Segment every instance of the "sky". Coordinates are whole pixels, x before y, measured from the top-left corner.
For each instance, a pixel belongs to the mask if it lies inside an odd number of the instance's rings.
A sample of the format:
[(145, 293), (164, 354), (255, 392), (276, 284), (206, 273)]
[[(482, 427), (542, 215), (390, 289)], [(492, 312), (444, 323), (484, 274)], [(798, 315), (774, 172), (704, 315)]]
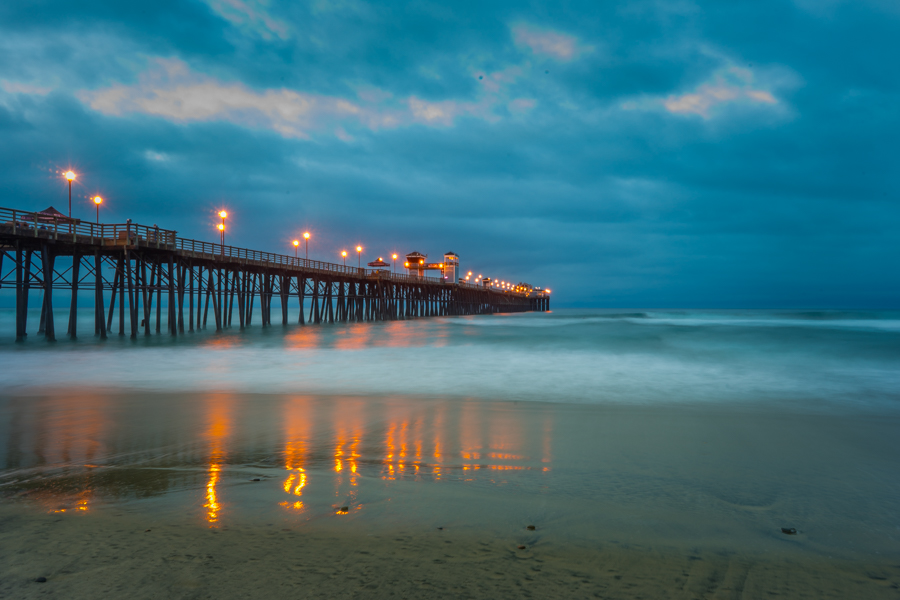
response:
[(291, 255), (291, 240), (310, 231), (310, 258), (340, 262), (340, 251), (363, 245), (363, 260), (418, 251), (437, 259), (449, 250), (459, 254), (463, 271), (551, 288), (555, 307), (900, 308), (900, 3), (890, 0), (543, 2), (412, 2), (217, 0), (101, 1), (14, 0), (0, 4), (0, 147), (2, 207), (67, 210), (66, 169), (79, 173), (73, 189), (73, 216), (94, 219), (93, 195), (104, 196), (101, 221), (132, 221), (176, 230), (185, 237), (218, 241), (215, 212), (229, 210), (226, 243)]

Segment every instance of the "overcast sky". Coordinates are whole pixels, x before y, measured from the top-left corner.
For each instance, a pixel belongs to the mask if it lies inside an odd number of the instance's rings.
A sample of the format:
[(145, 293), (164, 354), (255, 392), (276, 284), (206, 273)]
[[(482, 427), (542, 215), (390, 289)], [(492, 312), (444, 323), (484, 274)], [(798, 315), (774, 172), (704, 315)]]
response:
[(69, 2), (14, 0), (0, 4), (0, 158), (3, 166), (2, 207), (66, 210), (66, 187), (59, 174), (70, 167), (79, 174), (73, 200), (75, 217), (93, 218), (93, 194), (107, 198), (100, 215), (108, 222), (134, 221), (178, 230), (184, 236), (216, 241), (214, 211), (229, 209), (228, 243), (291, 254), (290, 241), (309, 229), (311, 258), (340, 262), (339, 251), (363, 244), (363, 259), (416, 250), (437, 258), (449, 249), (459, 254), (464, 270), (553, 288), (556, 306), (707, 307), (897, 307), (900, 303), (900, 4), (895, 0), (544, 2), (411, 2), (215, 0), (93, 1)]

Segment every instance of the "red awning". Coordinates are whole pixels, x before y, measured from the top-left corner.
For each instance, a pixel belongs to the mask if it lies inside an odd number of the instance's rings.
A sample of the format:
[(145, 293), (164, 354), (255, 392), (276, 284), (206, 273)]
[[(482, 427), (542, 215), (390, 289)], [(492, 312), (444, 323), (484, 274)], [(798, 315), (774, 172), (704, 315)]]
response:
[(80, 220), (69, 217), (54, 208), (51, 206), (35, 214), (34, 218), (30, 215), (23, 215), (21, 218), (22, 221), (30, 221), (35, 220), (40, 223), (78, 223)]

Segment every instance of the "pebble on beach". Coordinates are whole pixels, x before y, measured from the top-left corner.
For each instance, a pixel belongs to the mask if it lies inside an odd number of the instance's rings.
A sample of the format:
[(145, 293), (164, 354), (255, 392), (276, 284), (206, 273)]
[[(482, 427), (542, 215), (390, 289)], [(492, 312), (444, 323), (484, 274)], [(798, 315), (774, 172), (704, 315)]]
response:
[(781, 529), (782, 533), (786, 534), (787, 535), (796, 535), (798, 531), (794, 528), (788, 528), (782, 527)]
[(528, 530), (533, 531), (537, 528), (533, 525), (528, 525), (526, 528)]
[(40, 576), (42, 577), (38, 577), (33, 581), (37, 582), (42, 583), (47, 581), (46, 577)]

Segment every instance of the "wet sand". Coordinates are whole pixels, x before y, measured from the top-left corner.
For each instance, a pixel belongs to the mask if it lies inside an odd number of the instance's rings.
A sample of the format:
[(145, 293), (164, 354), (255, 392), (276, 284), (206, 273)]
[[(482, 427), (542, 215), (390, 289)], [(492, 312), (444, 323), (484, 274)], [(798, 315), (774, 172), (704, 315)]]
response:
[(399, 529), (368, 534), (364, 529), (337, 530), (331, 527), (282, 527), (275, 524), (215, 529), (172, 523), (115, 511), (99, 515), (39, 515), (8, 505), (0, 509), (0, 596), (15, 598), (513, 598), (850, 598), (887, 599), (900, 597), (900, 565), (890, 561), (855, 562), (806, 557), (789, 552), (767, 556), (704, 552), (684, 553), (672, 548), (607, 544), (588, 546), (542, 542), (540, 532), (512, 531), (502, 539), (448, 530)]
[[(445, 400), (439, 398), (81, 392), (0, 397), (0, 460), (0, 596), (79, 598), (383, 597), (710, 598), (900, 598), (900, 520), (895, 509), (900, 490), (897, 416), (798, 413), (749, 406), (668, 408)], [(780, 527), (796, 527), (798, 535), (784, 535)]]

